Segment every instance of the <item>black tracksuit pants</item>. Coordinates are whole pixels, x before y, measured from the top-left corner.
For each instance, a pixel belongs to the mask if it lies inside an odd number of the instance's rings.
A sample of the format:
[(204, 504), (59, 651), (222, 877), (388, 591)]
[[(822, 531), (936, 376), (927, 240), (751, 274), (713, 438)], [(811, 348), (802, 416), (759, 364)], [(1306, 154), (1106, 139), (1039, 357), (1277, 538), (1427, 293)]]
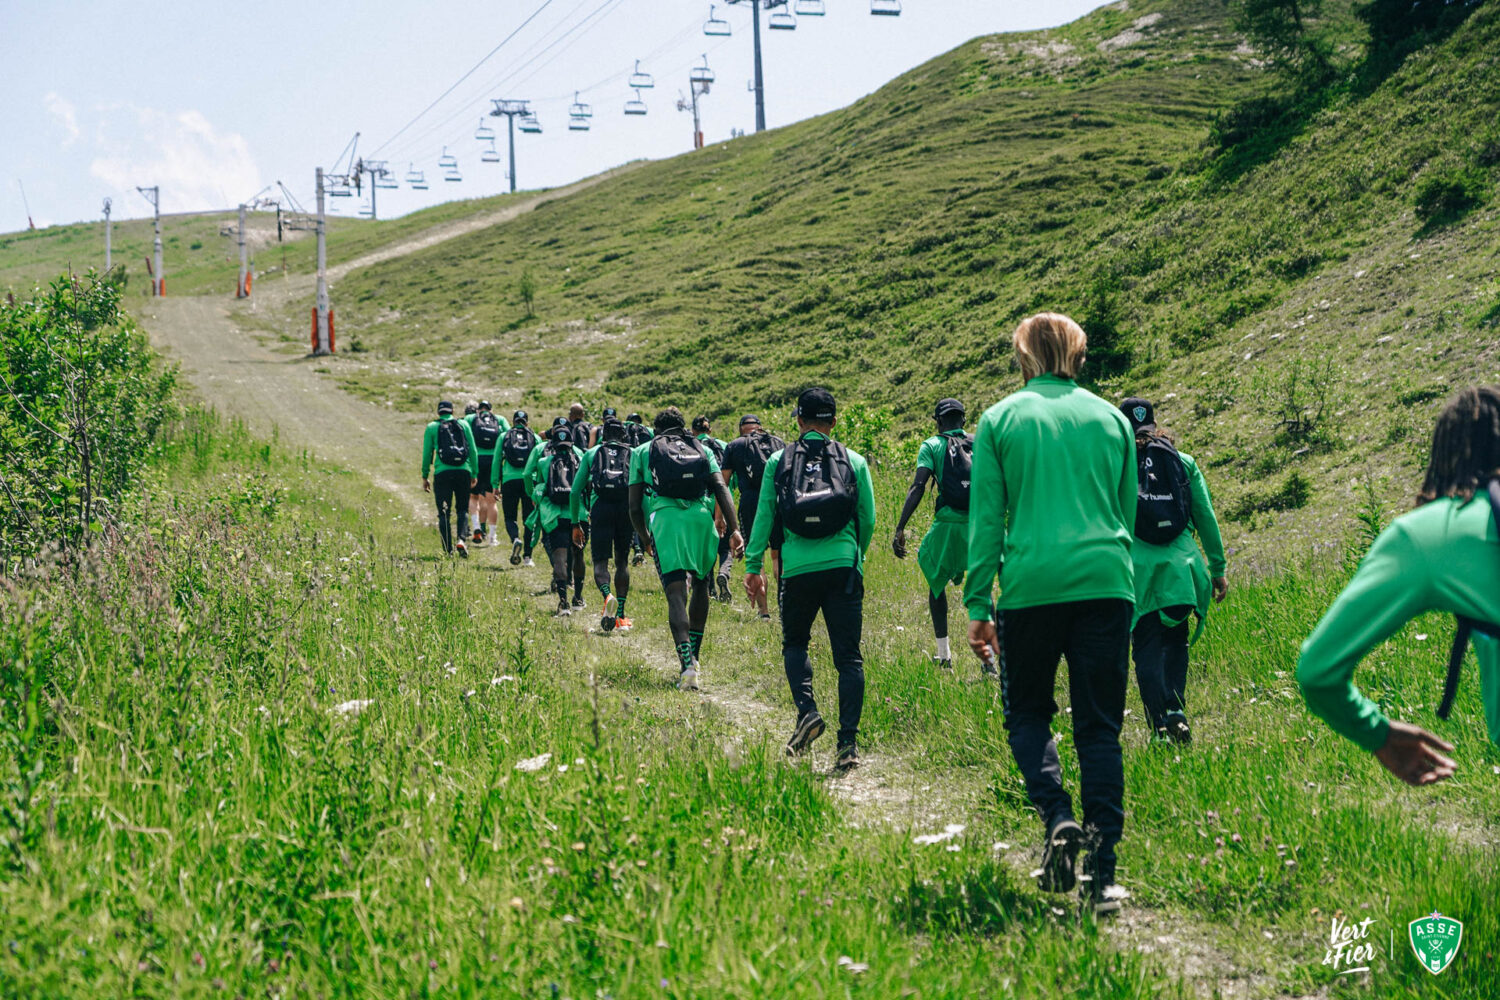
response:
[(1054, 697), (1057, 666), (1062, 657), (1067, 661), (1072, 728), (1081, 778), (1081, 799), (1085, 825), (1096, 828), (1101, 838), (1096, 857), (1103, 876), (1114, 879), (1115, 847), (1123, 832), (1123, 765), (1119, 736), (1122, 725), (1127, 681), (1132, 601), (1120, 599), (1097, 599), (1002, 611), (1002, 700), (1009, 745), (1024, 778), (1028, 796), (1049, 830), (1060, 820), (1073, 818), (1072, 800), (1062, 781), (1060, 762), (1050, 726), (1058, 707)]
[(834, 665), (838, 672), (839, 710), (838, 746), (855, 743), (863, 705), (865, 686), (860, 645), (862, 626), (863, 577), (853, 566), (809, 572), (782, 578), (779, 590), (785, 671), (799, 718), (818, 709), (813, 694), (813, 674), (808, 652), (812, 626), (819, 612), (823, 614)]
[[(1137, 623), (1132, 633), (1135, 668), (1140, 694), (1153, 732), (1163, 728), (1168, 712), (1185, 712), (1185, 687), (1189, 656), (1189, 627), (1192, 607), (1184, 605), (1146, 613)], [(1181, 622), (1169, 628), (1163, 621), (1163, 617)]]
[(437, 508), (439, 530), (445, 552), (453, 552), (452, 514), (456, 511), (458, 539), (466, 540), (468, 532), (468, 508), (471, 476), (466, 468), (439, 471), (433, 476), (432, 486)]
[(536, 541), (535, 532), (531, 525), (531, 516), (536, 505), (526, 490), (524, 481), (520, 479), (512, 479), (501, 483), (501, 499), (503, 516), (509, 539), (514, 543), (520, 532), (517, 519), (518, 507), (521, 518), (525, 523), (523, 550), (525, 557), (531, 557)]

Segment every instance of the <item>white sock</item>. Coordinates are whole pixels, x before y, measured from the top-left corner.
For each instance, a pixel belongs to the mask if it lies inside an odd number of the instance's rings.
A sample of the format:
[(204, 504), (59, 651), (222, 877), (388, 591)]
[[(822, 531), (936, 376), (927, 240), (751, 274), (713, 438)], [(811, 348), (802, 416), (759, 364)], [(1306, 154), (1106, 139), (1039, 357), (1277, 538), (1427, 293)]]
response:
[(948, 637), (944, 637), (936, 639), (937, 651), (937, 659), (951, 659), (950, 646)]

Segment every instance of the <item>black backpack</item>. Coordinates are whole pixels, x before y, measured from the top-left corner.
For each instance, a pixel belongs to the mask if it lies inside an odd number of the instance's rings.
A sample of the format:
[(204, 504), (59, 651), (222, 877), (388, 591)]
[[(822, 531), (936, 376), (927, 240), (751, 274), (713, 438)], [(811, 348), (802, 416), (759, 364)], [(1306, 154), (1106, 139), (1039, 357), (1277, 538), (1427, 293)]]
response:
[(580, 464), (580, 457), (571, 443), (560, 445), (549, 443), (546, 453), (551, 456), (545, 487), (545, 497), (553, 504), (560, 507), (566, 507), (570, 504), (572, 485)]
[(689, 501), (701, 499), (707, 491), (707, 480), (711, 474), (708, 455), (701, 443), (684, 429), (679, 428), (658, 434), (651, 440), (648, 456), (653, 489), (657, 496)]
[(625, 441), (608, 441), (600, 444), (594, 456), (590, 482), (596, 497), (606, 501), (620, 501), (628, 496), (631, 449)]
[(625, 423), (627, 442), (633, 447), (646, 443), (652, 439), (649, 429), (643, 424), (632, 422)]
[(946, 449), (941, 470), (937, 500), (938, 509), (947, 508), (967, 512), (970, 506), (972, 467), (973, 437), (967, 434), (957, 435), (946, 435)]
[[(1449, 718), (1457, 692), (1463, 659), (1474, 632), (1500, 641), (1500, 624), (1485, 622), (1457, 615), (1457, 632), (1451, 649), (1442, 697), (1436, 715), (1444, 722)], [(1500, 479), (1491, 479), (1488, 484), (1487, 495), (1496, 529), (1500, 534)]]
[(449, 466), (462, 466), (467, 464), (469, 456), (468, 451), (468, 443), (458, 420), (450, 418), (439, 422), (437, 436), (437, 451), (440, 461)]
[(519, 424), (506, 433), (501, 448), (504, 458), (513, 468), (524, 468), (536, 444), (536, 436), (527, 426)]
[(581, 450), (586, 450), (590, 447), (593, 428), (589, 423), (582, 420), (569, 424), (570, 431), (574, 445)]
[(783, 451), (774, 482), (779, 520), (785, 529), (805, 538), (829, 537), (843, 530), (854, 516), (858, 501), (857, 484), (847, 450), (835, 441), (803, 438)]
[(483, 451), (492, 452), (500, 436), (500, 426), (498, 418), (490, 411), (481, 410), (477, 415), (472, 426), (476, 447)]
[(1191, 495), (1185, 467), (1175, 447), (1163, 437), (1151, 436), (1137, 450), (1138, 474), (1138, 500), (1134, 532), (1136, 537), (1150, 544), (1163, 545), (1172, 541), (1188, 528), (1191, 512)]
[(717, 463), (722, 467), (724, 459), (724, 446), (716, 439), (711, 436), (699, 439), (701, 444), (712, 453)]
[(739, 470), (742, 490), (747, 488), (755, 492), (759, 489), (765, 467), (774, 452), (787, 448), (785, 442), (777, 436), (763, 430), (754, 432), (746, 437), (746, 458), (745, 467)]

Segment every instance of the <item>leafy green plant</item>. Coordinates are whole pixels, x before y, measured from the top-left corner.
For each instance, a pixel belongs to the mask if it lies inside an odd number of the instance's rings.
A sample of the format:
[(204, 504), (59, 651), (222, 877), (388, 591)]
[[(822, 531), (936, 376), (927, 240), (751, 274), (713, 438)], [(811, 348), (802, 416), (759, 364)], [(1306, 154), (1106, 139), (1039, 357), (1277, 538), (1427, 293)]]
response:
[(1252, 379), (1252, 391), (1266, 400), (1267, 408), (1275, 419), (1275, 427), (1287, 442), (1296, 444), (1326, 440), (1326, 417), (1335, 405), (1344, 380), (1343, 370), (1333, 358), (1326, 355), (1322, 357), (1298, 356), (1277, 367), (1263, 366)]

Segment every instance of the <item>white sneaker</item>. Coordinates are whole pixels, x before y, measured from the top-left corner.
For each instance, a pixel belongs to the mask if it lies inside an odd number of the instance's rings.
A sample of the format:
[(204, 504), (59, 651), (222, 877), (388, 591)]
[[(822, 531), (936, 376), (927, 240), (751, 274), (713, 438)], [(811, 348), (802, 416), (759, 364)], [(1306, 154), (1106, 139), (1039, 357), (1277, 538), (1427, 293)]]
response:
[(681, 672), (677, 686), (680, 690), (687, 691), (695, 691), (699, 689), (698, 678), (695, 661), (695, 665)]
[(522, 563), (523, 567), (534, 567), (535, 565), (534, 560), (530, 557), (525, 557)]

